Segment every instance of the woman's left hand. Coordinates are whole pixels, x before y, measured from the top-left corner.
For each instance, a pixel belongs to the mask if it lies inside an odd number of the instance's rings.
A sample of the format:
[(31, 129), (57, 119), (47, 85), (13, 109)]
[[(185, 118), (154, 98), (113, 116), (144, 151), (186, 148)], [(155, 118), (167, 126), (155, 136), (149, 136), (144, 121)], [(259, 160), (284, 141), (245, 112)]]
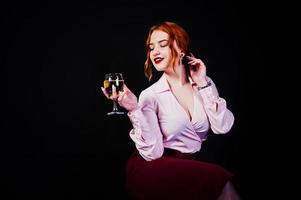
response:
[(199, 86), (203, 86), (207, 85), (206, 74), (206, 67), (202, 60), (195, 57), (194, 56), (191, 52), (190, 55), (186, 55), (186, 57), (188, 60), (188, 64), (190, 67), (190, 74), (193, 81)]

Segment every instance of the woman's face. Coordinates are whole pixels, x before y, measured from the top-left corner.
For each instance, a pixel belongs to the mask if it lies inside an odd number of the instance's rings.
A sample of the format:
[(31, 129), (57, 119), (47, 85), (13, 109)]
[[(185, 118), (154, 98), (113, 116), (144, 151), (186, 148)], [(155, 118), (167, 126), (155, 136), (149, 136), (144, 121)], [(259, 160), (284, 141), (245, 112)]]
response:
[(150, 51), (150, 58), (154, 66), (157, 70), (158, 71), (165, 71), (171, 67), (170, 65), (172, 57), (171, 56), (171, 50), (169, 47), (169, 35), (165, 32), (159, 30), (155, 30), (151, 35), (149, 47)]

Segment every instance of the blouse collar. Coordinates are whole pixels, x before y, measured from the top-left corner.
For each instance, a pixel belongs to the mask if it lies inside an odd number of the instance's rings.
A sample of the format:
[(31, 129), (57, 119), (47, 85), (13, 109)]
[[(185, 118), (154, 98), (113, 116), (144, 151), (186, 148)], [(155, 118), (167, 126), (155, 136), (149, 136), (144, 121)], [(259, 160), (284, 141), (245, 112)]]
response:
[[(154, 84), (154, 86), (155, 92), (160, 93), (167, 91), (170, 91), (171, 90), (169, 85), (165, 74), (163, 73), (159, 80)], [(188, 77), (189, 81), (191, 85), (195, 85), (195, 82), (190, 78), (192, 77)]]

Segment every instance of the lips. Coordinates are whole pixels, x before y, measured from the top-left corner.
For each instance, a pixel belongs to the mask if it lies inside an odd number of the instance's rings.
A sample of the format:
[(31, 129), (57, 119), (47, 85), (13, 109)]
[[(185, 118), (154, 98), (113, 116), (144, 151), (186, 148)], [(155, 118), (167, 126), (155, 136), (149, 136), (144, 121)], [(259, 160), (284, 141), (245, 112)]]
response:
[(160, 57), (156, 57), (154, 60), (155, 64), (158, 64), (164, 59)]

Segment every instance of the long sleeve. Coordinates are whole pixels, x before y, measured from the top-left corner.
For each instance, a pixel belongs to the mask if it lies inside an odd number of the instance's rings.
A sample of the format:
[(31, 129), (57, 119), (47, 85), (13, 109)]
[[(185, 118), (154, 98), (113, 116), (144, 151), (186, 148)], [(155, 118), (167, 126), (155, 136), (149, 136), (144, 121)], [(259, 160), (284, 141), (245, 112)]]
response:
[(163, 155), (164, 148), (163, 147), (163, 137), (158, 123), (158, 119), (156, 114), (156, 110), (154, 98), (152, 98), (152, 93), (143, 91), (139, 97), (139, 108), (133, 112), (129, 112), (128, 115), (133, 126), (133, 128), (130, 132), (130, 137), (135, 143), (135, 145), (140, 154), (144, 159), (148, 161), (153, 160), (159, 158)]
[(218, 93), (217, 89), (213, 81), (208, 77), (208, 79), (211, 83), (211, 86), (208, 87), (203, 89), (199, 90), (199, 93), (204, 103), (205, 113), (206, 111), (210, 124), (210, 126), (213, 132), (217, 134), (221, 134), (229, 132), (233, 125), (234, 121), (234, 116), (232, 112), (227, 108), (227, 105), (225, 99), (221, 98)]

